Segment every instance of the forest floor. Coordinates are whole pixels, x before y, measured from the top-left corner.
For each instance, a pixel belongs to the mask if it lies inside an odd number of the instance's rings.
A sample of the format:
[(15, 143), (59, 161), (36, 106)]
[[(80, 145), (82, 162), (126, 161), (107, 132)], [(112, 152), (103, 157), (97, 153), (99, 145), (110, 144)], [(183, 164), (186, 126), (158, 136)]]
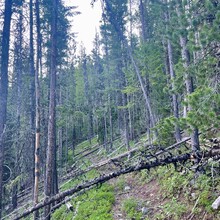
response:
[[(187, 171), (187, 168), (180, 172), (176, 172), (173, 165), (154, 169), (149, 172), (145, 170), (127, 174), (111, 180), (99, 188), (92, 189), (80, 196), (74, 198), (70, 201), (74, 208), (74, 213), (69, 212), (65, 204), (56, 210), (52, 216), (52, 220), (142, 220), (220, 220), (220, 211), (215, 211), (211, 210), (211, 205), (214, 200), (220, 193), (220, 182), (219, 173), (214, 180), (210, 175), (201, 175), (195, 179), (193, 172)], [(109, 165), (89, 172), (81, 179), (70, 178), (61, 184), (61, 191), (68, 189), (73, 187), (85, 178), (91, 179), (112, 171), (113, 167)], [(79, 160), (85, 164), (97, 164), (104, 159), (103, 152), (99, 151), (94, 154), (89, 155)], [(31, 192), (27, 197), (20, 201), (18, 210), (22, 211), (31, 205)], [(81, 151), (89, 146), (89, 142), (79, 145), (77, 151)], [(13, 219), (13, 215), (5, 219)], [(118, 142), (116, 148), (121, 145)], [(19, 212), (14, 212), (14, 216)], [(69, 164), (73, 164), (71, 161)], [(25, 203), (26, 205), (22, 207)]]
[[(171, 197), (166, 194), (165, 189), (161, 186), (159, 181), (155, 178), (151, 176), (151, 179), (146, 180), (141, 177), (140, 173), (134, 173), (110, 181), (110, 184), (114, 186), (115, 192), (115, 202), (112, 208), (113, 220), (137, 220), (141, 219), (146, 220), (216, 220), (220, 219), (220, 216), (215, 214), (211, 210), (207, 210), (199, 204), (198, 197), (190, 201), (183, 195), (179, 195), (176, 197)], [(195, 207), (198, 205), (200, 207)], [(173, 200), (175, 203), (174, 205)]]
[[(151, 212), (152, 213), (156, 211), (161, 203), (161, 195), (157, 192), (160, 192), (160, 187), (157, 181), (155, 179), (147, 183), (149, 184), (143, 184), (143, 182), (140, 182), (138, 175), (131, 174), (127, 175), (122, 179), (123, 178), (112, 180), (110, 184), (116, 185), (120, 185), (119, 186), (115, 188), (115, 202), (112, 209), (113, 217), (116, 220), (123, 220), (127, 218), (125, 211), (122, 206), (123, 202), (125, 201), (132, 200), (137, 201), (137, 208), (141, 211), (142, 208), (144, 213), (145, 212), (147, 213)], [(124, 185), (124, 188), (119, 188)], [(124, 181), (124, 183), (121, 182)]]

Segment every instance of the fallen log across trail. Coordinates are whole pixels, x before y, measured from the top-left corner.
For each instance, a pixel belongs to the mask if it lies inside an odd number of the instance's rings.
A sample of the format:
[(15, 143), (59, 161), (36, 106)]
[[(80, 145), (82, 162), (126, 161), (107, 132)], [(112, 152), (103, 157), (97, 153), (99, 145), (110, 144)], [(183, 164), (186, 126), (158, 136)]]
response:
[(207, 152), (188, 153), (176, 156), (170, 157), (172, 156), (167, 156), (166, 158), (162, 159), (157, 159), (150, 161), (139, 161), (137, 164), (129, 166), (114, 172), (105, 175), (101, 175), (101, 176), (91, 180), (78, 185), (77, 186), (62, 192), (53, 196), (49, 198), (45, 198), (43, 202), (38, 203), (36, 206), (31, 208), (27, 210), (23, 213), (14, 218), (14, 220), (18, 220), (26, 216), (27, 216), (35, 211), (40, 209), (47, 205), (49, 205), (56, 201), (62, 201), (66, 197), (74, 194), (84, 189), (87, 189), (97, 185), (101, 184), (121, 175), (130, 173), (136, 171), (144, 170), (145, 169), (149, 170), (152, 168), (166, 165), (179, 163), (183, 163), (190, 159), (194, 159), (196, 158), (200, 160), (204, 158), (216, 157), (213, 159), (219, 159), (220, 157), (220, 150), (209, 150), (211, 151)]

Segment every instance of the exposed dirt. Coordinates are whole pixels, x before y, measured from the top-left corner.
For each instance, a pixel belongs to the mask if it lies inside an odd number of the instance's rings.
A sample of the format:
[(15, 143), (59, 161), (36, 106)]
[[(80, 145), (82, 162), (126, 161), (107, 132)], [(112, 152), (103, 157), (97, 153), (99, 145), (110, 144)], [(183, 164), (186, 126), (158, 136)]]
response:
[[(142, 180), (139, 174), (132, 173), (112, 180), (111, 179), (110, 184), (114, 186), (115, 190), (115, 203), (112, 210), (114, 220), (128, 220), (125, 213), (122, 208), (123, 203), (126, 199), (133, 198), (137, 200), (139, 205), (139, 210), (145, 207), (147, 212), (144, 216), (143, 214), (143, 219), (157, 220), (158, 219), (154, 216), (162, 211), (162, 206), (171, 201), (172, 200), (164, 197), (163, 192), (157, 180), (153, 179), (148, 182)], [(190, 206), (189, 204), (190, 209), (185, 213), (183, 215), (180, 220), (220, 220), (203, 210), (196, 214), (193, 214), (192, 211), (196, 201), (194, 201)], [(165, 218), (162, 220), (176, 220), (176, 218)], [(184, 202), (182, 197), (180, 194), (178, 200)]]
[(135, 174), (130, 174), (123, 177), (124, 181), (124, 189), (120, 189), (117, 185), (117, 181), (121, 181), (117, 179), (111, 181), (111, 184), (113, 184), (115, 188), (115, 196), (116, 200), (112, 210), (113, 214), (115, 220), (126, 220), (126, 218), (125, 214), (122, 209), (122, 205), (124, 200), (131, 198), (137, 199), (139, 206), (140, 211), (143, 207), (146, 207), (148, 211), (148, 216), (152, 213), (156, 212), (156, 211), (161, 208), (158, 207), (163, 204), (162, 195), (158, 192), (160, 192), (160, 188), (156, 180), (152, 180), (146, 184), (141, 179), (139, 175)]

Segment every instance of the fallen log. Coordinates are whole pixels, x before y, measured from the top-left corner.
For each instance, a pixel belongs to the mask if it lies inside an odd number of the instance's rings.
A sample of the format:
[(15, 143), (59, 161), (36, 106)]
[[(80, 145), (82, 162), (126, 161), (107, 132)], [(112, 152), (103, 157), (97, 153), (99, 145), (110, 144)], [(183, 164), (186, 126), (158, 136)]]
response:
[(74, 170), (74, 172), (68, 174), (62, 178), (62, 180), (66, 180), (72, 177), (76, 177), (80, 175), (84, 174), (95, 168), (99, 168), (103, 166), (113, 162), (129, 155), (130, 154), (131, 154), (141, 149), (142, 147), (143, 146), (139, 147), (141, 146), (134, 148), (128, 151), (126, 151), (126, 152), (116, 156), (102, 161), (96, 164), (94, 164), (88, 167), (84, 170), (78, 170), (80, 169)]
[(212, 204), (212, 208), (215, 210), (217, 210), (220, 206), (220, 195)]
[(97, 147), (98, 146), (99, 148), (99, 145), (97, 144), (93, 145), (95, 146), (89, 147), (79, 152), (74, 155), (74, 159), (75, 159), (79, 156), (83, 156), (81, 155), (87, 151), (90, 151)]
[(66, 202), (67, 211), (68, 210), (73, 212), (74, 210), (74, 209), (71, 203), (70, 202)]
[[(72, 177), (77, 177), (80, 175), (82, 175), (96, 168), (96, 169), (111, 163), (114, 163), (114, 161), (117, 161), (127, 156), (137, 152), (138, 151), (140, 151), (143, 147), (144, 146), (139, 146), (116, 156), (102, 161), (96, 164), (94, 164), (90, 166), (84, 170), (80, 170), (78, 169), (73, 172), (68, 174), (62, 178), (62, 180), (66, 180)], [(155, 157), (160, 155), (175, 148), (177, 148), (182, 144), (186, 142), (186, 141), (190, 139), (190, 137), (186, 137), (188, 138), (185, 138), (181, 141), (174, 144), (164, 149), (159, 151), (154, 154)], [(145, 158), (150, 159), (154, 157), (151, 155), (149, 155)], [(144, 147), (153, 147), (148, 145)], [(141, 143), (139, 143), (135, 145), (139, 145)]]
[(150, 170), (150, 169), (158, 166), (162, 166), (170, 164), (174, 164), (178, 163), (185, 162), (190, 159), (195, 158), (204, 158), (216, 156), (220, 157), (220, 151), (210, 151), (208, 152), (201, 152), (193, 153), (188, 153), (181, 155), (173, 157), (168, 157), (164, 159), (151, 161), (147, 162), (143, 161), (141, 161), (137, 164), (127, 167), (124, 168), (115, 172), (112, 172), (108, 174), (100, 176), (100, 177), (93, 179), (68, 190), (64, 191), (49, 198), (45, 198), (43, 202), (39, 203), (35, 206), (31, 208), (26, 210), (23, 214), (17, 216), (14, 220), (18, 220), (22, 218), (27, 216), (35, 211), (40, 209), (47, 205), (49, 205), (54, 202), (63, 200), (67, 196), (71, 195), (84, 189), (86, 189), (96, 185), (101, 184), (108, 181), (109, 180), (119, 176), (125, 174), (146, 169)]

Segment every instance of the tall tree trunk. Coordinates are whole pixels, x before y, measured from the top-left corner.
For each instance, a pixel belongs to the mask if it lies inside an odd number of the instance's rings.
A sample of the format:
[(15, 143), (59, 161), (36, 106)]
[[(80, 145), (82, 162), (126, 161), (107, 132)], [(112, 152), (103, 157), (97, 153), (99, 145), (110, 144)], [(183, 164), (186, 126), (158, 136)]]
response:
[(89, 88), (89, 82), (88, 77), (87, 66), (86, 61), (87, 63), (86, 56), (87, 55), (83, 54), (84, 58), (83, 56), (83, 62), (82, 66), (83, 70), (84, 84), (84, 90), (87, 101), (88, 111), (88, 138), (91, 145), (91, 140), (93, 131), (93, 127), (92, 112), (92, 105), (90, 93)]
[[(36, 62), (35, 81), (35, 102), (36, 112), (35, 127), (36, 125), (35, 132), (35, 171), (34, 190), (34, 205), (37, 205), (39, 201), (39, 188), (40, 168), (40, 120), (40, 93), (39, 74), (40, 54), (41, 41), (40, 34), (40, 25), (39, 6), (39, 0), (36, 0), (36, 18), (37, 38), (37, 51)], [(34, 219), (38, 219), (39, 217), (39, 211), (36, 211), (34, 214)]]
[(107, 146), (108, 138), (108, 136), (107, 138), (108, 134), (107, 129), (108, 131), (107, 124), (107, 120), (106, 113), (105, 109), (103, 114), (104, 124), (104, 145), (107, 152), (108, 150)]
[(145, 7), (144, 0), (140, 0), (139, 5), (140, 16), (141, 24), (141, 37), (143, 42), (146, 42), (148, 36), (147, 35), (147, 26)]
[[(176, 89), (174, 83), (175, 75), (173, 64), (173, 55), (172, 46), (170, 41), (168, 38), (167, 43), (168, 52), (169, 70), (172, 90)], [(172, 97), (173, 113), (175, 118), (178, 119), (179, 117), (179, 110), (178, 95), (174, 92), (173, 91)], [(181, 139), (181, 134), (180, 129), (177, 123), (175, 123), (175, 137), (177, 142), (179, 142)]]
[[(171, 85), (171, 89), (173, 90), (175, 89), (175, 85), (174, 81), (176, 76), (175, 77), (175, 73), (173, 63), (173, 50), (171, 42), (168, 35), (167, 44), (167, 51), (168, 63), (169, 67), (168, 69), (170, 76)], [(175, 118), (178, 119), (179, 117), (179, 111), (178, 94), (177, 96), (176, 92), (172, 92), (172, 99), (173, 113)], [(175, 123), (175, 137), (177, 142), (179, 142), (181, 139), (181, 134), (180, 129), (177, 123)], [(167, 10), (165, 13), (165, 21), (169, 23), (170, 17), (168, 9)], [(167, 1), (164, 2), (167, 4)], [(166, 29), (168, 28), (167, 26)]]
[[(193, 80), (192, 76), (190, 76), (188, 68), (189, 68), (190, 62), (190, 56), (189, 52), (187, 48), (187, 39), (186, 37), (180, 36), (180, 43), (182, 50), (181, 49), (182, 54), (182, 58), (185, 71), (185, 82), (187, 95), (188, 95), (194, 92)], [(197, 128), (191, 126), (192, 130), (192, 133), (190, 134), (191, 140), (192, 150), (195, 151), (200, 150), (199, 139), (199, 133)], [(192, 109), (191, 105), (189, 103), (188, 107), (188, 111), (191, 111)]]
[(127, 94), (122, 94), (122, 98), (123, 110), (122, 109), (123, 113), (123, 124), (124, 134), (125, 142), (127, 150), (130, 150), (129, 139), (129, 123), (128, 116), (127, 101)]
[(33, 0), (30, 0), (29, 3), (29, 19), (30, 23), (29, 46), (29, 65), (30, 83), (30, 124), (31, 150), (33, 153), (31, 156), (33, 163), (32, 167), (33, 169), (31, 170), (33, 173), (33, 180), (32, 178), (33, 187), (34, 189), (34, 181), (35, 175), (34, 170), (35, 165), (34, 164), (35, 146), (35, 137), (34, 133), (35, 127), (35, 84), (34, 80), (35, 75), (34, 58), (34, 51), (33, 32)]
[[(15, 59), (14, 64), (14, 70), (13, 70), (16, 75), (16, 80), (17, 78), (16, 85), (17, 98), (16, 109), (17, 124), (16, 127), (16, 139), (15, 146), (18, 152), (20, 148), (20, 137), (21, 139), (20, 132), (20, 126), (21, 110), (22, 82), (22, 53), (23, 33), (23, 8), (22, 10), (23, 5), (23, 1), (22, 0), (19, 10), (19, 18), (18, 22), (16, 26), (17, 32), (15, 38), (16, 36), (17, 41), (15, 41), (14, 46), (15, 44), (14, 59)], [(14, 210), (17, 206), (17, 195), (18, 185), (14, 183), (12, 191), (12, 204)], [(18, 154), (16, 154), (15, 164), (17, 164), (17, 165), (14, 170), (14, 177), (15, 179), (18, 174), (19, 170), (18, 161), (19, 161)]]
[[(189, 72), (190, 60), (190, 55), (189, 51), (187, 47), (187, 37), (182, 34), (181, 33), (180, 38), (181, 53), (183, 64), (184, 69), (185, 73), (184, 75), (185, 81), (186, 91), (186, 95), (190, 95), (194, 90), (193, 79)], [(192, 126), (191, 127), (192, 131), (190, 135), (191, 136), (191, 140), (192, 150), (195, 151), (200, 150), (199, 140), (198, 129)], [(179, 18), (180, 20), (182, 15), (179, 9), (177, 6), (177, 14)], [(191, 105), (190, 104), (186, 107), (188, 107), (187, 111), (191, 111), (192, 109)], [(182, 5), (182, 0), (180, 0), (180, 5)], [(184, 28), (182, 24), (181, 23), (183, 29)]]
[[(64, 126), (58, 128), (58, 147), (59, 145), (58, 152), (58, 160), (60, 164), (61, 167), (63, 167), (63, 127)], [(58, 105), (61, 106), (62, 106), (63, 102), (62, 97), (62, 89), (60, 84), (59, 89), (59, 94)], [(61, 113), (58, 117), (59, 117), (60, 120), (62, 116), (62, 115)]]
[(113, 143), (114, 136), (113, 135), (113, 124), (112, 115), (111, 100), (111, 96), (109, 93), (108, 98), (108, 102), (109, 108), (108, 106), (109, 110), (109, 119), (110, 133), (110, 145), (109, 150), (112, 151)]
[(4, 149), (4, 132), (6, 128), (7, 105), (8, 87), (8, 68), (9, 52), (10, 32), (10, 28), (12, 12), (12, 0), (7, 0), (6, 2), (5, 0), (4, 19), (3, 27), (2, 40), (1, 44), (2, 46), (1, 57), (0, 88), (0, 220), (1, 218), (2, 211), (3, 191), (3, 171)]
[[(56, 151), (56, 133), (55, 129), (56, 123), (55, 113), (56, 101), (56, 65), (57, 67), (56, 56), (57, 52), (56, 51), (56, 46), (57, 18), (57, 6), (58, 8), (57, 0), (53, 0), (52, 3), (52, 15), (51, 36), (51, 58), (50, 65), (51, 63), (50, 72), (50, 90), (49, 111), (48, 132), (48, 140), (47, 151), (46, 166), (45, 193), (46, 197), (50, 197), (53, 194), (54, 190), (54, 178), (56, 170), (54, 170), (56, 161), (54, 163)], [(46, 206), (44, 212), (44, 218), (47, 220), (51, 219), (50, 218), (50, 206)]]

